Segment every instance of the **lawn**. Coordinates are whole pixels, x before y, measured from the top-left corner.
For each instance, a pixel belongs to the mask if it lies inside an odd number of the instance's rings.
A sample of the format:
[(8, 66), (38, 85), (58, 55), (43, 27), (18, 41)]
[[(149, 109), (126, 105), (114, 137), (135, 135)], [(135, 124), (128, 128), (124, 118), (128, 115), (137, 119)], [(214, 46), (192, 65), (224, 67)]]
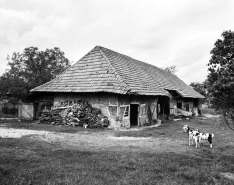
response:
[[(234, 181), (223, 176), (221, 173), (234, 173), (234, 133), (220, 123), (220, 119), (216, 117), (209, 118), (199, 118), (188, 120), (164, 122), (161, 126), (153, 128), (122, 130), (98, 129), (89, 129), (43, 125), (28, 122), (0, 124), (1, 126), (19, 129), (45, 130), (58, 134), (60, 140), (53, 140), (40, 139), (40, 137), (25, 136), (20, 138), (0, 138), (0, 173), (1, 185), (6, 184), (88, 184), (233, 184)], [(213, 148), (209, 149), (209, 144), (207, 143), (197, 149), (193, 146), (188, 146), (188, 137), (182, 130), (184, 123), (205, 132), (211, 132), (215, 134)], [(124, 140), (127, 138), (136, 138), (136, 140)], [(61, 140), (62, 137), (69, 137), (65, 140)], [(116, 138), (113, 140), (108, 138)], [(73, 140), (72, 144), (69, 143)]]

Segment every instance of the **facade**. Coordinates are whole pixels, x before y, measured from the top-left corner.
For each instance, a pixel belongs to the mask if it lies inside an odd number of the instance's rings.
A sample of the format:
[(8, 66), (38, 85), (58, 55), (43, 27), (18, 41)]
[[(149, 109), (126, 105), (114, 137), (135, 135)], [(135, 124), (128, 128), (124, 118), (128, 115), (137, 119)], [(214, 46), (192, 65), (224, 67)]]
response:
[(167, 115), (171, 114), (176, 106), (189, 110), (198, 106), (198, 100), (204, 97), (187, 85), (176, 76), (168, 72), (146, 63), (139, 61), (127, 56), (99, 46), (97, 46), (63, 73), (54, 79), (46, 83), (31, 90), (32, 95), (35, 97), (35, 119), (39, 116), (41, 111), (49, 108), (58, 106), (63, 102), (73, 102), (77, 100), (88, 100), (93, 107), (101, 108), (102, 114), (109, 118), (112, 127), (124, 127), (139, 126), (151, 124), (158, 118), (159, 114)]
[[(124, 95), (113, 93), (98, 92), (96, 93), (41, 93), (35, 97), (35, 104), (36, 106), (35, 115), (38, 119), (39, 114), (44, 110), (48, 110), (52, 107), (60, 107), (61, 103), (68, 102), (72, 104), (77, 100), (83, 100), (87, 101), (94, 107), (100, 109), (103, 115), (108, 117), (111, 127), (124, 127), (128, 128), (134, 126), (140, 126), (152, 124), (157, 118), (157, 104), (158, 96), (148, 96), (128, 95)], [(149, 117), (149, 109), (152, 114)], [(169, 99), (168, 97), (165, 98)]]

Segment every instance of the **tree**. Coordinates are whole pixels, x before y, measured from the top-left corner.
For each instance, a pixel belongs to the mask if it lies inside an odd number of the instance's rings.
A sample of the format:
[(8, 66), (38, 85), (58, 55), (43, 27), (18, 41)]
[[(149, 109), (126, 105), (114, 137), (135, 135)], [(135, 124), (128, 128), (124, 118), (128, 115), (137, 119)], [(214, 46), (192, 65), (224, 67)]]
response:
[(190, 84), (191, 88), (192, 86), (194, 90), (195, 90), (205, 97), (206, 97), (206, 93), (205, 82), (200, 83), (198, 82), (193, 82)]
[(211, 58), (208, 64), (208, 69), (209, 73), (207, 77), (207, 82), (206, 87), (207, 85), (208, 92), (212, 97), (212, 103), (214, 108), (222, 113), (224, 120), (230, 128), (234, 129), (233, 123), (234, 119), (234, 32), (230, 31), (224, 31), (222, 34), (222, 39), (219, 39), (215, 42), (214, 47), (211, 51)]
[[(10, 99), (10, 102), (14, 104), (18, 103), (17, 102), (17, 99), (24, 99), (26, 94), (27, 94), (27, 84), (21, 79), (13, 76), (8, 73), (4, 73), (0, 78), (0, 94), (3, 96), (0, 98), (5, 99)], [(8, 95), (12, 95), (15, 97), (8, 97)], [(12, 100), (14, 101), (11, 101)]]
[(205, 97), (205, 99), (201, 99), (203, 100), (201, 101), (202, 103), (206, 102), (207, 95), (206, 84), (205, 86), (206, 82), (198, 83), (200, 82), (192, 82), (190, 85), (192, 88)]
[(169, 66), (165, 68), (162, 68), (162, 69), (175, 75), (175, 74), (177, 71), (176, 67), (174, 64), (173, 66)]
[(0, 84), (4, 84), (4, 87), (1, 86), (0, 89), (1, 92), (6, 94), (6, 90), (20, 99), (25, 99), (29, 92), (29, 90), (33, 88), (49, 81), (54, 78), (65, 70), (70, 64), (69, 60), (65, 57), (63, 52), (58, 48), (56, 47), (52, 49), (46, 49), (45, 51), (41, 51), (36, 47), (29, 47), (24, 49), (23, 53), (15, 52), (11, 56), (7, 56), (8, 65), (10, 66), (10, 70), (6, 71), (0, 79)]

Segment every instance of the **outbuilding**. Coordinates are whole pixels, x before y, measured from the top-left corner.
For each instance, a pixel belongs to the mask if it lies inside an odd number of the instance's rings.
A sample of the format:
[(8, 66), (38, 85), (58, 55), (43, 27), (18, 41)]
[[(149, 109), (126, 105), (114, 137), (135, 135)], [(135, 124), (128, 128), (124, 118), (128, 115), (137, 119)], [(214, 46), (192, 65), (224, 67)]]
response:
[(190, 111), (194, 109), (196, 113), (200, 98), (205, 98), (192, 88), (186, 84), (176, 76), (164, 70), (157, 67), (132, 58), (130, 57), (100, 46), (97, 46), (88, 53), (77, 62), (54, 79), (31, 90), (31, 93), (35, 100), (34, 118), (37, 118), (43, 110), (51, 109), (51, 107), (56, 107), (65, 102), (72, 103), (78, 100), (87, 100), (94, 107), (101, 109), (102, 114), (108, 117), (111, 127), (129, 127), (147, 125), (152, 124), (160, 116), (166, 118), (176, 110), (176, 107)]

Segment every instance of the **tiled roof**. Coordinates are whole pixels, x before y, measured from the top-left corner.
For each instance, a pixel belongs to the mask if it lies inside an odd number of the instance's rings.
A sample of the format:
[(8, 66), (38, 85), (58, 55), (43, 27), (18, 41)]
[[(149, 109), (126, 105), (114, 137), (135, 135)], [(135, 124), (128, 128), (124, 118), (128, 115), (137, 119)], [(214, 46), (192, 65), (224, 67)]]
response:
[(127, 56), (99, 46), (97, 46), (81, 59), (56, 78), (46, 83), (31, 90), (31, 92), (108, 92), (122, 94), (135, 93), (141, 95), (160, 95), (169, 96), (168, 90), (174, 90), (184, 97), (203, 98), (203, 96), (201, 95), (173, 74), (149, 64), (133, 59)]

